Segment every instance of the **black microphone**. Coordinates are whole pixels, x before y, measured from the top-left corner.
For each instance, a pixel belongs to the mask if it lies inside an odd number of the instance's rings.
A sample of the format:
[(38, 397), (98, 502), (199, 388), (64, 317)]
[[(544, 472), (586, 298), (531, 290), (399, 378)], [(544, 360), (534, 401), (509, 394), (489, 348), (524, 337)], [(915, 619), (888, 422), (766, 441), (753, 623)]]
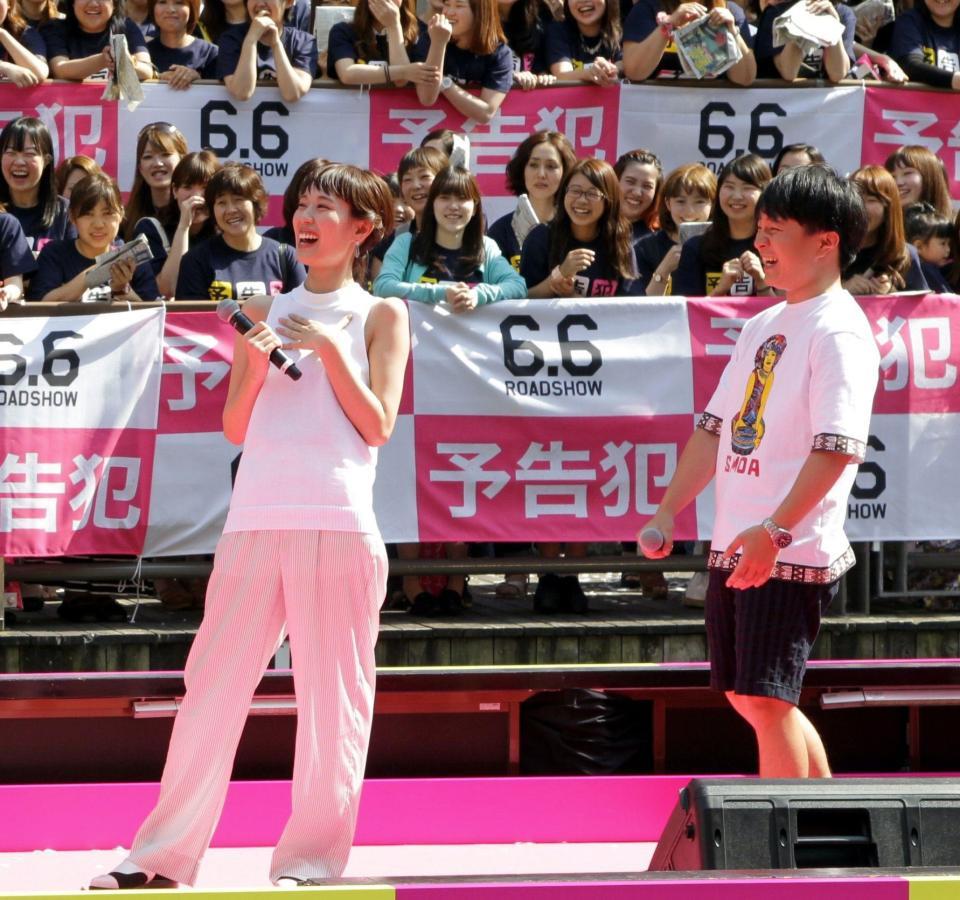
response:
[[(244, 335), (254, 327), (254, 323), (243, 313), (238, 303), (232, 299), (224, 299), (219, 302), (216, 309), (217, 316), (222, 321), (232, 326), (239, 334)], [(270, 362), (282, 372), (295, 381), (302, 377), (302, 373), (293, 361), (278, 347), (271, 351), (269, 358)]]

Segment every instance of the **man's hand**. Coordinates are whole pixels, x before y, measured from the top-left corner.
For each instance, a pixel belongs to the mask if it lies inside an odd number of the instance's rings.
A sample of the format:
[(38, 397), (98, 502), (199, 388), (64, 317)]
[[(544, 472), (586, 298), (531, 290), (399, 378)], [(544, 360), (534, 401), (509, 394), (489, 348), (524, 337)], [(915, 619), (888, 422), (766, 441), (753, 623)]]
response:
[(765, 528), (759, 524), (745, 530), (736, 536), (723, 553), (723, 560), (731, 559), (740, 549), (740, 558), (735, 568), (726, 581), (726, 585), (733, 589), (746, 589), (763, 585), (772, 575), (777, 559), (779, 551)]

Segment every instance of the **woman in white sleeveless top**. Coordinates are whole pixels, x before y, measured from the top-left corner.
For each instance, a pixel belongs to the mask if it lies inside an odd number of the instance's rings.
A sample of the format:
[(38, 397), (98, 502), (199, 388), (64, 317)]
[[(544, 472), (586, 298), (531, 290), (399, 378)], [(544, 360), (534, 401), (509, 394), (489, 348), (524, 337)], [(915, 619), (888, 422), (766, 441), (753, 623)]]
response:
[[(353, 280), (366, 269), (366, 254), (392, 226), (392, 199), (386, 183), (364, 169), (320, 162), (300, 169), (299, 206), (293, 218), (298, 258), (310, 271), (304, 284), (287, 295), (252, 297), (243, 308), (256, 327), (235, 341), (234, 360), (223, 422), (226, 437), (245, 447), (224, 532), (218, 546), (203, 619), (185, 668), (186, 695), (175, 722), (157, 805), (139, 830), (128, 858), (114, 872), (94, 878), (90, 888), (117, 889), (193, 884), (224, 802), (236, 749), (254, 690), (286, 627), (291, 644), (298, 717), (291, 814), (273, 856), (269, 879), (280, 885), (340, 877), (345, 867), (353, 836), (372, 719), (375, 674), (374, 649), (388, 565), (371, 504), (377, 447), (387, 441), (395, 424), (410, 341), (406, 308), (399, 300), (373, 298)], [(270, 351), (282, 346), (304, 373), (297, 382), (268, 363)]]

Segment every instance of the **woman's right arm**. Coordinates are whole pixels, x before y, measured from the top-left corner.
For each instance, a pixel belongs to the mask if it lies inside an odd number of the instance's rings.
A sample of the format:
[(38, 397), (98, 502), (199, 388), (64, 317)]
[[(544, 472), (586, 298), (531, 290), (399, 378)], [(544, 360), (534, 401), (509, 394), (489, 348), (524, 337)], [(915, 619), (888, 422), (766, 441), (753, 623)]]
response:
[(94, 55), (77, 59), (71, 59), (66, 56), (57, 56), (50, 60), (50, 70), (55, 79), (80, 81), (106, 68), (112, 70), (112, 62), (104, 50), (103, 51)]
[[(20, 86), (24, 86), (45, 80), (49, 74), (49, 67), (45, 58), (32, 50), (12, 36), (5, 28), (0, 28), (0, 42), (12, 62), (4, 64), (12, 68), (8, 72), (8, 76), (12, 82)], [(36, 45), (38, 50), (43, 41), (38, 41)]]
[(413, 236), (408, 232), (396, 238), (384, 258), (380, 271), (373, 284), (373, 293), (379, 297), (393, 297), (427, 303), (439, 303), (445, 299), (447, 285), (426, 283), (417, 283), (405, 280), (406, 272), (409, 265), (409, 254)]
[(269, 356), (273, 349), (280, 347), (282, 340), (264, 321), (269, 311), (272, 300), (270, 296), (260, 295), (249, 299), (243, 306), (243, 311), (256, 325), (244, 335), (235, 335), (233, 360), (227, 398), (222, 417), (224, 436), (233, 444), (243, 444), (255, 402), (265, 381), (269, 365)]
[[(631, 39), (630, 19), (641, 20), (647, 10), (635, 7), (628, 16), (625, 25), (623, 52), (623, 66), (624, 76), (632, 81), (642, 81), (654, 74), (672, 37), (668, 36), (663, 28), (655, 26), (642, 40)], [(669, 17), (670, 28), (674, 29), (705, 14), (708, 10), (698, 2), (687, 2), (681, 4)], [(649, 19), (647, 24), (641, 27), (649, 27)]]

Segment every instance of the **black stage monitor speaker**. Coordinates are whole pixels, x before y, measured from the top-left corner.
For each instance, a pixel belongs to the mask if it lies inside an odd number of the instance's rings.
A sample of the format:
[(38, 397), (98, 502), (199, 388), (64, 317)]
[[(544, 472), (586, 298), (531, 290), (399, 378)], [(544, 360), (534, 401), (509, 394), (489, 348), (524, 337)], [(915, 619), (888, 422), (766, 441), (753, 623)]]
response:
[(729, 869), (784, 869), (791, 868), (960, 866), (960, 781), (942, 778), (846, 778), (797, 780), (722, 779), (694, 779), (680, 793), (679, 800), (663, 832), (649, 867), (650, 871), (683, 871)]

